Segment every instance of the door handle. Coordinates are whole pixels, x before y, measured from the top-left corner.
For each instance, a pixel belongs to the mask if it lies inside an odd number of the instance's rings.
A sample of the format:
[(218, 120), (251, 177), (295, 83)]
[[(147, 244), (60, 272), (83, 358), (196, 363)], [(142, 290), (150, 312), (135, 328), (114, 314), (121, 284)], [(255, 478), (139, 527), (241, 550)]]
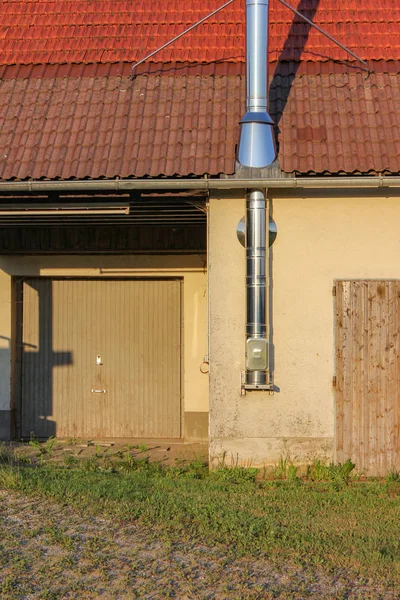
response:
[(94, 393), (101, 393), (105, 394), (107, 390), (105, 389), (91, 389), (91, 392)]

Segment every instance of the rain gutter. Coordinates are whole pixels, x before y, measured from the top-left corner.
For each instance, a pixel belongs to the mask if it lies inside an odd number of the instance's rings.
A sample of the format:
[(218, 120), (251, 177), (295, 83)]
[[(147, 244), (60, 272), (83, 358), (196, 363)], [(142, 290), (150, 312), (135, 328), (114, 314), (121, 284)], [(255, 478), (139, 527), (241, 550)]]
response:
[(294, 177), (270, 179), (266, 178), (242, 179), (227, 178), (213, 179), (206, 178), (174, 179), (120, 179), (104, 180), (32, 181), (12, 182), (6, 181), (0, 182), (0, 193), (25, 193), (29, 192), (44, 193), (53, 191), (58, 192), (128, 192), (132, 190), (180, 190), (203, 190), (207, 191), (218, 190), (239, 190), (249, 188), (299, 189), (314, 189), (365, 188), (395, 188), (400, 187), (400, 176), (342, 176), (340, 177)]

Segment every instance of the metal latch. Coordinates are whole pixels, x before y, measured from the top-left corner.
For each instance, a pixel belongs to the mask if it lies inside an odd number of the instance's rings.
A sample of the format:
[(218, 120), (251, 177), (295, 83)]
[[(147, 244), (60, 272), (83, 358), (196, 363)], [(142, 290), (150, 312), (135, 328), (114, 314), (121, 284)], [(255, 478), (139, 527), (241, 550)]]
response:
[(91, 392), (94, 393), (101, 393), (105, 394), (107, 390), (105, 389), (91, 389)]

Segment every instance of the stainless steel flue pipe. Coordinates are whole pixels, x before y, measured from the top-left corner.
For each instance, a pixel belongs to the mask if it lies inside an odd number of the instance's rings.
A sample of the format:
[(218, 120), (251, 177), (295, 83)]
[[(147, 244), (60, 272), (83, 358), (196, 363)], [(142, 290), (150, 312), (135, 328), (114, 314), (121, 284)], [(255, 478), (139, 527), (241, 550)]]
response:
[(255, 168), (261, 168), (269, 165), (276, 159), (276, 149), (274, 129), (274, 123), (268, 113), (268, 63), (267, 59), (268, 51), (268, 0), (246, 0), (246, 113), (240, 122), (241, 126), (238, 153), (238, 160), (242, 165)]
[[(254, 169), (268, 167), (276, 158), (276, 150), (274, 124), (268, 113), (268, 0), (246, 0), (246, 112), (240, 123), (241, 127), (238, 152), (238, 161), (244, 166)], [(266, 304), (267, 290), (267, 266), (266, 195), (262, 186), (246, 190), (246, 368), (244, 389), (264, 389), (269, 386), (268, 363), (268, 352)]]
[(263, 385), (267, 384), (268, 354), (267, 330), (266, 317), (266, 298), (267, 288), (266, 255), (267, 251), (266, 238), (266, 200), (263, 190), (248, 190), (246, 197), (246, 329), (247, 351), (247, 364), (245, 384), (253, 386)]

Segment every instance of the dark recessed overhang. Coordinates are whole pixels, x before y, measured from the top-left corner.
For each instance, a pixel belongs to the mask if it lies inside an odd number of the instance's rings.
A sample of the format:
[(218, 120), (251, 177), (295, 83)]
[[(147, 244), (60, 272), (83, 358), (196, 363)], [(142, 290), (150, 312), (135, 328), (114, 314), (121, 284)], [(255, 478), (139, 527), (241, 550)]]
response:
[(0, 226), (34, 227), (42, 226), (108, 225), (144, 227), (175, 227), (205, 225), (206, 221), (206, 197), (205, 193), (165, 194), (91, 194), (72, 195), (51, 192), (50, 194), (36, 194), (32, 195), (16, 194), (12, 195), (4, 194), (0, 196)]

